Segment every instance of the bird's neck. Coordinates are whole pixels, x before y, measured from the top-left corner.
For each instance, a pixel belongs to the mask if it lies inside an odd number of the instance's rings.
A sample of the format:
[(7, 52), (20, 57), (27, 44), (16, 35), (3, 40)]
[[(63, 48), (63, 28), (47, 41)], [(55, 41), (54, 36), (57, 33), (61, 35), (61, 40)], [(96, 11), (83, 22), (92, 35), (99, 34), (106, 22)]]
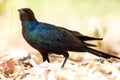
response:
[(22, 21), (22, 31), (23, 37), (26, 39), (30, 39), (28, 38), (32, 35), (28, 35), (33, 32), (34, 32), (37, 27), (38, 24), (40, 24), (36, 21), (29, 21), (25, 20), (27, 21)]
[(24, 32), (31, 31), (35, 30), (36, 26), (39, 24), (38, 21), (34, 20), (35, 21), (30, 21), (26, 20), (22, 22), (22, 29)]
[(35, 24), (39, 22), (35, 19), (33, 20), (22, 20), (23, 25), (24, 24), (28, 24), (26, 23), (31, 24)]
[(31, 21), (25, 20), (23, 22), (22, 20), (22, 25), (25, 27), (30, 28), (30, 27), (38, 25), (38, 21), (36, 20)]

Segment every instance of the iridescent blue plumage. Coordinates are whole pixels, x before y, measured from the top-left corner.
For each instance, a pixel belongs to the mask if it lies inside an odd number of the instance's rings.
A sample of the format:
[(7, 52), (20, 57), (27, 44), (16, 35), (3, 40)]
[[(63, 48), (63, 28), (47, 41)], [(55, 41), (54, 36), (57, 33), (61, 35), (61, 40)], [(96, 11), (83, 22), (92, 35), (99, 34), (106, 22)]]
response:
[(91, 48), (88, 47), (91, 46), (95, 46), (97, 45), (85, 43), (84, 41), (89, 40), (102, 40), (102, 38), (97, 38), (85, 36), (79, 33), (80, 32), (73, 31), (60, 27), (50, 24), (41, 22), (38, 22), (35, 18), (34, 14), (31, 9), (27, 8), (23, 8), (18, 10), (20, 14), (20, 19), (22, 23), (22, 33), (25, 39), (29, 44), (40, 52), (43, 58), (43, 61), (48, 60), (46, 61), (50, 62), (48, 57), (48, 53), (62, 54), (65, 58), (64, 63), (63, 61), (62, 67), (63, 67), (66, 61), (69, 56), (68, 51), (86, 52), (89, 52), (97, 56), (102, 56), (100, 57), (108, 58), (112, 57), (120, 59), (120, 58), (119, 58), (115, 56), (109, 55), (111, 54), (106, 54), (106, 53), (95, 50)]

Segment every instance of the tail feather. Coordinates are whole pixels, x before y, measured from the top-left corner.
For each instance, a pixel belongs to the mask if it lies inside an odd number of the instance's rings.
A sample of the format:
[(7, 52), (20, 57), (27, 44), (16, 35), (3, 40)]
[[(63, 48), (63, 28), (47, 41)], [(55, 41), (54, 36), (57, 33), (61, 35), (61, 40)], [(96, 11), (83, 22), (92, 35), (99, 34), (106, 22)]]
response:
[(88, 48), (84, 48), (84, 50), (93, 54), (100, 57), (109, 58), (115, 58), (120, 59), (119, 57), (113, 55), (100, 51), (90, 48), (86, 47)]
[(96, 40), (103, 40), (103, 38), (98, 38), (86, 36), (76, 31), (69, 31), (78, 38), (83, 41)]
[(95, 40), (103, 40), (103, 38), (97, 38), (85, 36), (78, 36), (78, 38), (84, 41)]

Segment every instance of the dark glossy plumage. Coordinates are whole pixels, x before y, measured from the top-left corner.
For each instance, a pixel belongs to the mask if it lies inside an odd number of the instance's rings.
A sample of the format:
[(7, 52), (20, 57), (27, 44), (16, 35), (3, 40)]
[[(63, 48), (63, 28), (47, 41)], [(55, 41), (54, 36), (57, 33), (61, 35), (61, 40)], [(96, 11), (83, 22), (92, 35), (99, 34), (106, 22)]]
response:
[(66, 62), (66, 60), (67, 60), (69, 56), (68, 51), (85, 52), (89, 52), (97, 56), (103, 57), (105, 58), (109, 58), (111, 57), (120, 59), (120, 58), (113, 56), (109, 54), (107, 54), (103, 52), (98, 51), (88, 47), (91, 46), (95, 46), (97, 45), (85, 43), (84, 41), (91, 40), (102, 40), (102, 38), (97, 38), (85, 36), (76, 31), (72, 31), (61, 27), (46, 23), (40, 22), (37, 21), (34, 15), (34, 14), (31, 9), (27, 8), (23, 8), (18, 10), (20, 15), (20, 19), (22, 23), (22, 32), (23, 36), (25, 39), (29, 44), (40, 52), (43, 58), (43, 61), (48, 60), (46, 61), (50, 62), (48, 57), (48, 53), (52, 53), (59, 54), (63, 55), (65, 58), (64, 63), (63, 61), (62, 68)]

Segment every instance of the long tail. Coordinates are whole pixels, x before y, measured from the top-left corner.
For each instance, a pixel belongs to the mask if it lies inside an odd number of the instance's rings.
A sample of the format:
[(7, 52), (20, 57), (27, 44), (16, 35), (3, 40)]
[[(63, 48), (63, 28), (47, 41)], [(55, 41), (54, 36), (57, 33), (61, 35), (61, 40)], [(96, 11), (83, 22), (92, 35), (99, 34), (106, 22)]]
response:
[(90, 48), (86, 47), (85, 49), (84, 47), (84, 50), (93, 54), (100, 57), (109, 58), (115, 58), (120, 59), (119, 57), (113, 55), (100, 51)]
[(103, 40), (103, 38), (98, 38), (85, 36), (76, 36), (81, 40), (85, 41), (94, 40)]

